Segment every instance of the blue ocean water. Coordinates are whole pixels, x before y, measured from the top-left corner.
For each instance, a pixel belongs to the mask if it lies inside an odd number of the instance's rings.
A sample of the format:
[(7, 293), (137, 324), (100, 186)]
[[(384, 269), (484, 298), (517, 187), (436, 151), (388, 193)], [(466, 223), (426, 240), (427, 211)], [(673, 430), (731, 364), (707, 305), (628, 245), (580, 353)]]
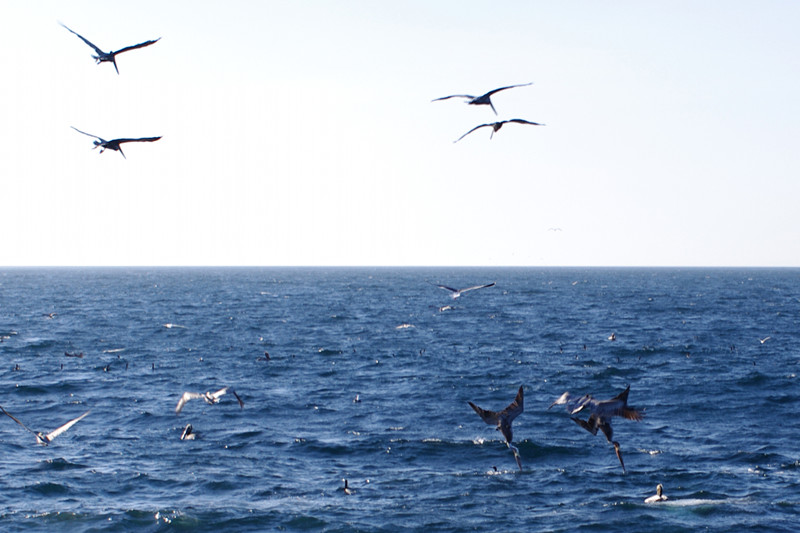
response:
[[(0, 526), (3, 531), (270, 531), (797, 531), (800, 526), (800, 431), (796, 415), (800, 392), (800, 269), (746, 269), (320, 268), (170, 269), (8, 269), (0, 271), (0, 405), (33, 429), (49, 431), (89, 409), (92, 413), (46, 447), (8, 417), (0, 415)], [(609, 442), (578, 427), (562, 407), (547, 408), (564, 391), (610, 399), (629, 385), (629, 404), (647, 414), (641, 423), (617, 418), (612, 422), (628, 471), (624, 474)], [(499, 432), (482, 422), (466, 401), (497, 411), (509, 404), (522, 384), (526, 409), (514, 422), (514, 440), (522, 459), (521, 472)], [(183, 391), (214, 391), (232, 386), (246, 404), (242, 410), (230, 394), (214, 406), (194, 399), (176, 416), (174, 409)], [(462, 287), (491, 282), (497, 285), (452, 299), (437, 284)], [(670, 500), (662, 505), (643, 504), (659, 482)], [(200, 435), (194, 442), (178, 439), (187, 422)], [(355, 494), (341, 491), (345, 477)]]

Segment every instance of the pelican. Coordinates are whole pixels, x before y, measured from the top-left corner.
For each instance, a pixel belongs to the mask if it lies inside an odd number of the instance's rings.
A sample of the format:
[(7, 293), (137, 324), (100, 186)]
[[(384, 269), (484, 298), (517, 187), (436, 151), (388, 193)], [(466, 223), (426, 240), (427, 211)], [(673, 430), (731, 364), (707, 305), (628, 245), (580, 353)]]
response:
[(613, 429), (610, 422), (612, 417), (617, 416), (631, 420), (638, 421), (642, 420), (644, 413), (627, 406), (627, 401), (630, 385), (621, 393), (610, 400), (596, 400), (589, 395), (574, 397), (567, 391), (547, 408), (549, 409), (555, 405), (565, 405), (568, 412), (573, 415), (587, 408), (591, 413), (587, 421), (574, 417), (570, 418), (595, 436), (599, 428), (614, 447), (624, 473), (626, 472), (620, 448), (619, 443), (613, 440)]
[(537, 123), (517, 118), (518, 119), (513, 119), (480, 125), (473, 128), (454, 141), (455, 144), (471, 133), (481, 128), (486, 127), (491, 127), (492, 131), (490, 135), (490, 139), (492, 139), (494, 133), (501, 129), (502, 126), (507, 123), (516, 123), (532, 125), (539, 126), (544, 126), (544, 124)]
[(517, 416), (523, 412), (524, 406), (524, 395), (523, 388), (521, 385), (513, 402), (500, 412), (496, 412), (483, 409), (471, 402), (467, 402), (486, 424), (492, 425), (496, 425), (496, 430), (501, 431), (506, 441), (507, 446), (511, 449), (520, 470), (522, 469), (520, 457), (518, 449), (511, 444), (513, 436), (512, 427), (512, 422)]
[(504, 90), (519, 87), (532, 85), (532, 81), (531, 83), (522, 84), (509, 86), (498, 88), (488, 92), (481, 96), (477, 96), (461, 94), (451, 95), (434, 99), (431, 102), (455, 98), (464, 98), (468, 100), (467, 105), (489, 105), (497, 116), (497, 113), (491, 101), (491, 96), (496, 93)]
[[(488, 284), (474, 286), (462, 289), (457, 289), (444, 285), (437, 285), (438, 288), (450, 291), (452, 299), (458, 299), (463, 293), (470, 291), (484, 288), (488, 288), (494, 286), (497, 282), (493, 282)], [(441, 307), (439, 311), (443, 310)]]
[(344, 485), (341, 490), (347, 495), (351, 495), (355, 493), (355, 490), (350, 488), (348, 484), (348, 480), (347, 479), (343, 479)]
[(656, 503), (665, 501), (669, 498), (663, 494), (663, 488), (661, 484), (658, 484), (656, 488), (656, 494), (649, 497), (644, 500), (645, 503)]
[(193, 430), (192, 424), (188, 423), (185, 427), (180, 437), (180, 440), (194, 440), (197, 438), (197, 434)]
[(108, 140), (102, 139), (101, 137), (84, 132), (72, 126), (71, 127), (80, 133), (95, 138), (94, 144), (94, 148), (101, 147), (100, 154), (107, 149), (117, 151), (119, 151), (124, 158), (126, 157), (121, 147), (121, 143), (134, 142), (153, 142), (161, 139), (161, 136), (156, 137), (138, 138), (124, 138)]
[(235, 391), (229, 387), (225, 387), (215, 392), (196, 393), (194, 392), (184, 392), (179, 400), (175, 409), (176, 414), (179, 414), (187, 402), (192, 399), (203, 399), (209, 404), (214, 404), (219, 403), (220, 397), (229, 392), (233, 394), (237, 400), (241, 408), (243, 408), (244, 403)]
[(88, 415), (90, 411), (84, 413), (78, 417), (71, 420), (47, 434), (35, 431), (29, 428), (19, 420), (8, 412), (0, 405), (0, 410), (6, 415), (16, 422), (25, 429), (35, 435), (38, 443), (46, 447), (52, 440), (66, 431), (75, 424)]
[(103, 62), (111, 62), (114, 66), (115, 69), (118, 75), (119, 73), (116, 62), (116, 55), (128, 51), (148, 46), (157, 42), (160, 38), (153, 40), (146, 41), (141, 43), (123, 48), (116, 51), (104, 52), (99, 48), (88, 40), (62, 23), (59, 22), (60, 25), (78, 37), (89, 46), (95, 50), (97, 54), (92, 56), (96, 61), (97, 65)]

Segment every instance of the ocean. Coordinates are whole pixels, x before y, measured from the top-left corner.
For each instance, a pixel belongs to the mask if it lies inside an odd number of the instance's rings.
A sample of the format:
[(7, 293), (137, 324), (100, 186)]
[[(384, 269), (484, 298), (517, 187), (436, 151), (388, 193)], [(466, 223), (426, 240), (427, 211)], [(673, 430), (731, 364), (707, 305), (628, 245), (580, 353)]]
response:
[[(800, 269), (472, 268), (13, 268), (0, 271), (0, 405), (31, 429), (46, 433), (89, 410), (89, 415), (47, 445), (0, 412), (0, 529), (4, 531), (549, 531), (631, 532), (636, 531), (800, 531), (800, 382)], [(626, 473), (600, 430), (595, 437), (572, 421), (563, 405), (547, 409), (564, 391), (608, 400), (630, 386), (628, 405), (645, 413), (642, 421), (613, 418), (614, 440), (619, 442)], [(513, 444), (519, 449), (521, 471), (500, 432), (483, 422), (467, 402), (498, 412), (510, 404), (522, 385), (525, 410), (513, 422)], [(174, 409), (183, 392), (212, 392), (225, 387), (235, 390), (245, 407), (229, 392), (212, 405), (193, 398), (177, 416)], [(461, 288), (496, 282), (453, 299), (438, 284)], [(662, 483), (667, 502), (644, 504)], [(197, 440), (180, 440), (185, 425), (192, 424)]]

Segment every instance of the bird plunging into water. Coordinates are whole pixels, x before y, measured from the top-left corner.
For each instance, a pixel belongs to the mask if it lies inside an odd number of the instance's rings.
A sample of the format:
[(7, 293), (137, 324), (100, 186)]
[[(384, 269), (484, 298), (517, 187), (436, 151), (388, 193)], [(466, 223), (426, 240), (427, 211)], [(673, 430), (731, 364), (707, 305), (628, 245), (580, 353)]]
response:
[(512, 422), (524, 409), (524, 396), (523, 387), (521, 385), (513, 402), (500, 412), (496, 412), (483, 409), (471, 402), (467, 402), (482, 419), (487, 424), (492, 425), (496, 425), (496, 429), (502, 433), (505, 439), (507, 446), (511, 449), (520, 470), (522, 470), (521, 461), (518, 449), (511, 444), (513, 436), (512, 427)]
[(111, 62), (114, 66), (115, 69), (118, 75), (119, 71), (116, 62), (116, 55), (128, 51), (149, 46), (157, 42), (160, 38), (143, 42), (138, 44), (119, 49), (119, 50), (108, 52), (103, 51), (91, 42), (59, 21), (60, 25), (78, 37), (85, 43), (95, 50), (97, 54), (92, 56), (96, 61), (97, 65), (103, 62)]
[(491, 101), (491, 96), (496, 93), (505, 90), (517, 87), (527, 86), (533, 84), (532, 83), (520, 84), (498, 88), (488, 92), (480, 96), (476, 96), (463, 94), (459, 94), (451, 95), (434, 99), (432, 101), (438, 101), (453, 98), (463, 98), (469, 100), (465, 103), (469, 105), (489, 105), (495, 114), (498, 115)]
[(548, 407), (548, 410), (555, 405), (565, 405), (570, 415), (574, 415), (585, 409), (591, 412), (588, 420), (583, 420), (574, 416), (570, 418), (595, 436), (599, 428), (603, 432), (607, 439), (614, 447), (617, 456), (624, 472), (626, 471), (621, 452), (619, 443), (613, 440), (613, 429), (610, 422), (613, 417), (617, 416), (636, 421), (642, 421), (644, 413), (627, 406), (627, 401), (630, 385), (621, 393), (610, 400), (597, 400), (588, 395), (576, 397), (566, 392)]
[(100, 147), (101, 149), (99, 153), (103, 153), (107, 149), (117, 151), (125, 158), (127, 158), (121, 148), (121, 144), (131, 142), (153, 142), (161, 139), (161, 136), (156, 137), (138, 138), (125, 138), (106, 140), (98, 136), (84, 132), (71, 125), (71, 128), (85, 135), (95, 138), (93, 149)]
[(8, 412), (0, 405), (0, 410), (6, 415), (16, 422), (25, 429), (35, 435), (38, 443), (46, 447), (52, 440), (66, 431), (89, 414), (89, 410), (78, 417), (71, 420), (52, 431), (48, 433), (39, 432), (32, 430), (15, 417)]
[(508, 120), (491, 123), (483, 124), (475, 127), (470, 130), (453, 142), (456, 143), (471, 133), (481, 128), (487, 127), (491, 127), (492, 131), (490, 135), (490, 141), (493, 137), (493, 134), (502, 128), (503, 125), (509, 123), (516, 123), (539, 126), (544, 126), (544, 124), (537, 123), (517, 118)]

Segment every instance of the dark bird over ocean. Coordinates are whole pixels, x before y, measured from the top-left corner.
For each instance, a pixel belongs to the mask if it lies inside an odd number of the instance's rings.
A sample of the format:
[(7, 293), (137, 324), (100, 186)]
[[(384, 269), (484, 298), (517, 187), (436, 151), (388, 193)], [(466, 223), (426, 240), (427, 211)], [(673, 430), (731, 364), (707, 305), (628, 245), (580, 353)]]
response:
[(88, 40), (62, 23), (58, 23), (63, 27), (78, 37), (89, 46), (94, 49), (97, 54), (92, 56), (96, 61), (97, 65), (103, 62), (111, 62), (114, 66), (115, 69), (118, 75), (119, 72), (116, 61), (116, 55), (132, 50), (149, 46), (157, 42), (160, 38), (143, 42), (138, 44), (122, 48), (115, 51), (105, 52)]
[(467, 402), (486, 424), (495, 425), (497, 430), (503, 434), (507, 445), (512, 451), (519, 468), (522, 469), (519, 453), (517, 448), (512, 445), (513, 434), (512, 429), (512, 422), (524, 409), (524, 395), (523, 388), (521, 385), (513, 402), (500, 412), (496, 412), (483, 409), (471, 402)]

